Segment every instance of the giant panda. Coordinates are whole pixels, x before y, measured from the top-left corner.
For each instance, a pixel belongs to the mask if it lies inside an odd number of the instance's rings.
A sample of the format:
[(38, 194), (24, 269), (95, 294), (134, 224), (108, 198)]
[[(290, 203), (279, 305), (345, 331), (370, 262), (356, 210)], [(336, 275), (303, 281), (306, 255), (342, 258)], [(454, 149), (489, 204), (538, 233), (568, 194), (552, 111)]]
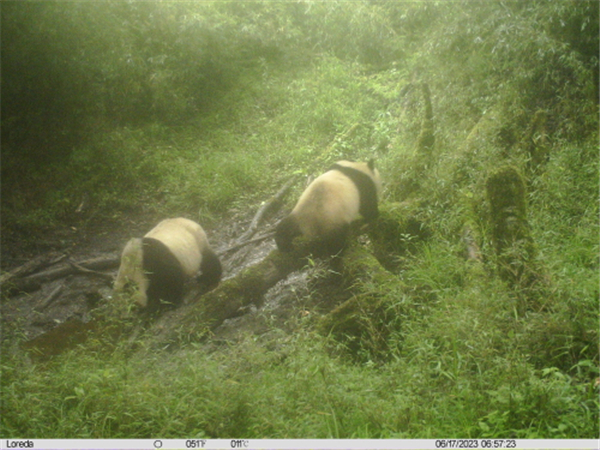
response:
[(181, 304), (185, 282), (190, 279), (196, 277), (198, 282), (208, 287), (212, 287), (219, 283), (222, 273), (222, 267), (218, 258), (211, 248), (204, 231), (200, 225), (188, 219), (182, 218), (173, 218), (162, 221), (142, 238), (133, 238), (126, 244), (121, 257), (121, 263), (114, 286), (114, 293), (123, 292), (129, 284), (134, 286), (134, 299), (136, 304), (143, 308), (157, 309), (162, 302), (174, 305)]
[(381, 193), (381, 182), (378, 170), (374, 166), (373, 159), (367, 163), (342, 160), (336, 163), (311, 183), (302, 194), (291, 213), (276, 226), (275, 240), (279, 250), (285, 252), (293, 251), (292, 240), (300, 235), (310, 238), (317, 238), (323, 253), (334, 254), (341, 250), (345, 244), (350, 224), (361, 217), (369, 223), (378, 217), (378, 199)]

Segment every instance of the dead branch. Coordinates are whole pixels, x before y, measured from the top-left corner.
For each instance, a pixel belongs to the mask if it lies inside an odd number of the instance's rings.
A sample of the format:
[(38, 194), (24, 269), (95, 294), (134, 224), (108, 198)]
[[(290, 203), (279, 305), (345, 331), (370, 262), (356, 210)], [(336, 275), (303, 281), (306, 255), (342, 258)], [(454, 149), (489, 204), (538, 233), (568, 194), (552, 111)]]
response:
[[(247, 231), (244, 233), (237, 239), (236, 244), (237, 245), (246, 241), (255, 234), (260, 224), (264, 219), (267, 214), (280, 207), (283, 199), (289, 190), (298, 179), (294, 176), (287, 181), (281, 189), (259, 208), (252, 221)], [(229, 248), (223, 253), (231, 251), (231, 248)]]
[(49, 255), (45, 254), (28, 261), (24, 264), (10, 271), (5, 273), (0, 276), (0, 285), (2, 285), (13, 278), (20, 278), (31, 274), (41, 269), (57, 263), (61, 261), (67, 257), (64, 253), (56, 258), (56, 254)]
[(42, 311), (45, 309), (53, 302), (57, 299), (64, 286), (65, 285), (61, 284), (53, 290), (40, 304), (39, 306), (35, 308), (38, 311)]
[[(25, 277), (12, 280), (7, 287), (3, 285), (3, 289), (7, 291), (8, 295), (13, 295), (20, 292), (31, 292), (40, 288), (43, 283), (65, 277), (69, 275), (81, 272), (70, 264), (64, 264), (60, 266)], [(118, 266), (120, 262), (120, 256), (111, 256), (109, 257), (100, 257), (82, 261), (76, 264), (82, 268), (92, 270), (104, 270), (113, 268)]]
[(101, 278), (110, 282), (114, 281), (113, 276), (109, 274), (89, 269), (86, 268), (72, 261), (69, 261), (69, 263), (78, 273), (91, 275), (100, 277)]
[(239, 249), (247, 245), (248, 245), (268, 239), (274, 236), (275, 233), (272, 231), (264, 235), (240, 243), (232, 246), (225, 250), (218, 253), (218, 256), (222, 256), (228, 253)]

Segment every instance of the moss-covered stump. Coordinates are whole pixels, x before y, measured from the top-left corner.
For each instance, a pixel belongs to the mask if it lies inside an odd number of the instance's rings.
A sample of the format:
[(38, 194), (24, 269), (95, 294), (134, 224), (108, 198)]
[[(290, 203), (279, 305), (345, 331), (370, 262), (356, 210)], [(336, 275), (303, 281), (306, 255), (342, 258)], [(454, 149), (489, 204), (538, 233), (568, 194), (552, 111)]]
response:
[(388, 347), (388, 337), (397, 324), (398, 317), (395, 313), (394, 305), (397, 301), (389, 288), (393, 285), (396, 291), (401, 285), (401, 281), (382, 267), (377, 260), (365, 247), (355, 244), (347, 248), (341, 259), (341, 265), (342, 275), (346, 283), (355, 294), (322, 318), (318, 324), (317, 328), (322, 334), (329, 335), (346, 346), (353, 358), (360, 360), (370, 359), (385, 360), (389, 354)]
[(541, 286), (545, 283), (536, 259), (536, 250), (527, 219), (525, 183), (520, 173), (513, 166), (504, 166), (489, 175), (486, 184), (486, 191), (490, 209), (490, 222), (491, 236), (495, 251), (499, 269), (500, 276), (516, 290), (527, 291)]
[(369, 236), (373, 244), (375, 256), (386, 269), (394, 271), (401, 267), (403, 258), (414, 249), (416, 244), (430, 236), (430, 232), (425, 224), (419, 217), (418, 205), (414, 202), (404, 202), (400, 203), (384, 203), (379, 206), (379, 219), (370, 227)]
[(481, 149), (487, 149), (507, 155), (513, 151), (513, 147), (517, 141), (514, 128), (515, 119), (513, 113), (509, 112), (505, 106), (498, 106), (493, 108), (483, 115), (468, 135), (465, 142), (464, 151), (470, 154), (476, 154), (481, 157)]
[(417, 139), (416, 148), (418, 152), (428, 154), (432, 150), (435, 143), (435, 137), (432, 106), (431, 101), (431, 96), (429, 86), (426, 82), (421, 85), (424, 103), (424, 116), (421, 125), (421, 130)]

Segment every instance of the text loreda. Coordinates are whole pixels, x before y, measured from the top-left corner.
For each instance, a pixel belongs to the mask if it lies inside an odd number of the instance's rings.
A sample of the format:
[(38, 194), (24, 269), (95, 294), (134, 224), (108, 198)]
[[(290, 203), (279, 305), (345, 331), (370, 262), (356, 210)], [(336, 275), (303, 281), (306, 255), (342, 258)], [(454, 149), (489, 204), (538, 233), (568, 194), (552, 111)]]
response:
[(6, 440), (6, 448), (33, 448), (34, 444), (32, 440)]

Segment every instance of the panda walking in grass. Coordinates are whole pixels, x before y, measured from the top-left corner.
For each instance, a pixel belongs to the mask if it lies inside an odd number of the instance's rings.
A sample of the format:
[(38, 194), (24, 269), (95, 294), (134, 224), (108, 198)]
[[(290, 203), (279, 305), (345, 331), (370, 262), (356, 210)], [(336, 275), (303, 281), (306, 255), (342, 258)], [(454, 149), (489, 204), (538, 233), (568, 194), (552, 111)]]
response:
[(221, 263), (209, 244), (206, 234), (200, 225), (188, 219), (180, 218), (163, 220), (142, 238), (131, 239), (126, 245), (121, 256), (121, 263), (114, 286), (114, 293), (125, 292), (129, 287), (133, 287), (133, 297), (137, 305), (152, 311), (157, 309), (164, 303), (177, 306), (182, 302), (185, 282), (196, 277), (198, 282), (207, 288), (212, 288), (219, 283), (222, 273)]
[(314, 180), (302, 194), (291, 213), (279, 223), (276, 229), (275, 238), (278, 249), (283, 252), (293, 251), (293, 240), (297, 235), (319, 240), (325, 254), (337, 254), (345, 245), (351, 223), (362, 217), (366, 222), (373, 222), (378, 216), (378, 199), (381, 194), (381, 182), (378, 170), (374, 167), (373, 159), (366, 163), (342, 160), (337, 162), (326, 172)]

